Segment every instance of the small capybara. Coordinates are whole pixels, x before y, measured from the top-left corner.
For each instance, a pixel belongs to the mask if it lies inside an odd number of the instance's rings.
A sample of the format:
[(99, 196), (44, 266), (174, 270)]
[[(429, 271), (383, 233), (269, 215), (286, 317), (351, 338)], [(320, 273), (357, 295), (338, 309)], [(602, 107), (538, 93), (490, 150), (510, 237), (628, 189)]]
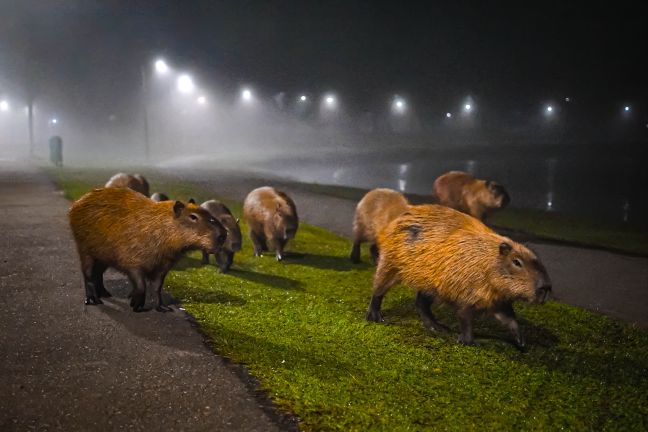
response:
[(503, 186), (493, 181), (477, 179), (466, 173), (458, 171), (451, 171), (442, 175), (435, 180), (433, 187), (433, 193), (439, 204), (456, 209), (479, 219), (484, 220), (491, 211), (506, 207), (510, 201), (509, 195)]
[(379, 234), (378, 243), (381, 253), (373, 282), (373, 295), (366, 316), (366, 320), (378, 322), (383, 321), (380, 311), (383, 296), (394, 285), (401, 282), (417, 291), (416, 308), (426, 327), (431, 330), (445, 330), (444, 326), (437, 322), (431, 311), (431, 305), (435, 297), (456, 307), (461, 329), (460, 343), (473, 345), (472, 318), (476, 311), (486, 311), (493, 314), (514, 336), (516, 346), (523, 350), (525, 343), (513, 310), (512, 302), (517, 299), (541, 303), (545, 301), (551, 288), (550, 279), (544, 267), (536, 255), (526, 247), (496, 233), (476, 219), (450, 208), (438, 205), (411, 206), (408, 211), (394, 220)]
[[(227, 238), (222, 248), (215, 256), (217, 264), (222, 273), (226, 273), (232, 265), (234, 253), (240, 251), (242, 244), (242, 237), (239, 224), (239, 220), (233, 216), (227, 206), (220, 202), (215, 200), (210, 200), (201, 204), (201, 208), (205, 209), (224, 226), (227, 232)], [(209, 253), (203, 250), (203, 264), (209, 263)]]
[(292, 199), (284, 193), (271, 187), (260, 187), (250, 192), (245, 199), (243, 209), (243, 217), (248, 225), (250, 237), (254, 247), (255, 256), (261, 256), (262, 252), (268, 250), (268, 245), (274, 250), (278, 261), (284, 260), (284, 248), (288, 240), (293, 238), (296, 234), (299, 223), (296, 207)]
[(369, 242), (371, 253), (374, 263), (377, 263), (378, 257), (378, 249), (376, 245), (376, 240), (379, 232), (391, 221), (409, 209), (409, 204), (406, 198), (400, 193), (392, 189), (380, 188), (369, 191), (359, 202), (356, 208), (353, 224), (353, 245), (350, 257), (351, 261), (355, 263), (360, 262), (360, 247), (363, 242)]
[(132, 175), (124, 173), (117, 173), (111, 177), (104, 187), (109, 188), (129, 188), (138, 192), (148, 197), (149, 195), (149, 184), (145, 177), (139, 174)]
[(167, 201), (169, 200), (169, 197), (164, 193), (158, 192), (156, 192), (151, 195), (150, 199), (156, 202)]
[(161, 291), (166, 274), (178, 260), (184, 251), (200, 248), (216, 254), (226, 239), (226, 229), (205, 210), (193, 204), (184, 204), (179, 201), (154, 202), (147, 197), (128, 188), (101, 188), (87, 193), (72, 205), (69, 212), (69, 219), (80, 258), (86, 294), (86, 305), (102, 304), (100, 297), (109, 296), (103, 284), (103, 273), (110, 266), (128, 275), (133, 287), (130, 304), (134, 311), (143, 311), (147, 284), (157, 290), (158, 310), (170, 310), (163, 305)]

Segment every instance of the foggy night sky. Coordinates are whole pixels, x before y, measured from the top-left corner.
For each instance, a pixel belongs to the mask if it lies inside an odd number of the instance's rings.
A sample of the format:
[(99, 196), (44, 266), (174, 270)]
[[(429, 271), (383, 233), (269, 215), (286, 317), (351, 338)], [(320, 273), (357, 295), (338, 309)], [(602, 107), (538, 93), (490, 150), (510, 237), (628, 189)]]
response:
[(566, 96), (587, 102), (593, 109), (612, 110), (626, 101), (644, 105), (647, 94), (645, 59), (648, 48), (648, 28), (645, 2), (488, 2), (228, 1), (180, 1), (0, 0), (0, 78), (17, 83), (31, 72), (39, 80), (64, 92), (79, 108), (101, 113), (127, 103), (139, 86), (139, 69), (160, 53), (176, 66), (233, 91), (242, 83), (251, 83), (270, 95), (280, 91), (317, 93), (333, 89), (358, 110), (380, 104), (395, 93), (406, 95), (417, 105), (441, 110), (470, 94), (503, 111), (551, 99), (560, 100)]

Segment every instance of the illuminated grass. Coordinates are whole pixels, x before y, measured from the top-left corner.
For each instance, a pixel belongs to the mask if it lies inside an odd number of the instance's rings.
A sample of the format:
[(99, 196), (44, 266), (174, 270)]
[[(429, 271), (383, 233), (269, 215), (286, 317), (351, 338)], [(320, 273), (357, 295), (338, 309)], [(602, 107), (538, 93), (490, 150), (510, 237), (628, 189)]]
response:
[[(633, 327), (575, 307), (552, 302), (542, 306), (516, 305), (531, 350), (521, 354), (506, 342), (507, 335), (491, 318), (482, 318), (475, 323), (479, 347), (463, 347), (455, 343), (456, 334), (439, 337), (424, 330), (414, 310), (412, 292), (402, 287), (389, 292), (383, 306), (387, 326), (363, 321), (369, 297), (373, 268), (367, 264), (353, 265), (348, 261), (349, 241), (319, 228), (302, 225), (295, 240), (288, 245), (290, 253), (285, 263), (277, 263), (272, 255), (254, 259), (249, 241), (244, 241), (244, 249), (236, 255), (231, 274), (221, 275), (214, 266), (200, 266), (199, 253), (189, 254), (166, 279), (167, 288), (196, 319), (212, 340), (215, 351), (246, 365), (281, 409), (296, 413), (302, 420), (301, 428), (308, 430), (557, 430), (646, 430), (648, 426), (648, 334)], [(60, 173), (59, 182), (74, 196), (89, 189), (88, 176)], [(190, 185), (167, 183), (164, 188), (172, 194), (176, 191), (203, 199), (204, 191), (192, 189)], [(436, 308), (441, 320), (457, 330), (456, 320), (448, 308)]]

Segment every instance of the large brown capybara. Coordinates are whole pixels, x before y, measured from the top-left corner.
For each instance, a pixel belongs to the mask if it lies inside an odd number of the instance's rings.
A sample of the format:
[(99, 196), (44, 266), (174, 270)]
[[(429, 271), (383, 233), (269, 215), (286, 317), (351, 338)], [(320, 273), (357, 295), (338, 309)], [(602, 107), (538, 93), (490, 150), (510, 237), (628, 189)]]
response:
[(148, 197), (149, 195), (149, 184), (145, 177), (139, 174), (134, 174), (134, 175), (123, 173), (117, 173), (111, 177), (104, 187), (109, 188), (129, 188), (144, 195)]
[(185, 251), (199, 249), (216, 253), (225, 241), (226, 233), (225, 228), (205, 210), (193, 204), (184, 204), (179, 201), (154, 202), (147, 197), (128, 188), (105, 188), (92, 190), (73, 204), (69, 212), (69, 219), (80, 258), (86, 293), (86, 305), (102, 304), (100, 297), (110, 296), (103, 284), (103, 273), (109, 266), (127, 274), (133, 287), (130, 304), (134, 311), (143, 311), (147, 284), (157, 290), (159, 311), (170, 310), (163, 305), (161, 292), (165, 276)]
[[(216, 262), (222, 273), (226, 273), (230, 268), (233, 262), (234, 253), (240, 251), (242, 244), (242, 236), (239, 224), (239, 220), (233, 216), (230, 210), (222, 202), (214, 200), (210, 200), (201, 204), (201, 208), (206, 210), (223, 225), (227, 232), (227, 238), (222, 248), (215, 256)], [(209, 253), (203, 250), (203, 264), (209, 263)]]
[(370, 243), (370, 250), (374, 263), (377, 263), (379, 253), (376, 243), (378, 233), (391, 221), (409, 209), (409, 204), (406, 198), (400, 193), (392, 189), (378, 188), (370, 191), (360, 200), (356, 208), (353, 224), (353, 245), (350, 257), (351, 261), (355, 263), (360, 262), (360, 248), (362, 243), (366, 242)]
[(544, 267), (536, 255), (526, 247), (494, 232), (477, 219), (447, 207), (436, 205), (411, 206), (409, 211), (395, 219), (379, 234), (378, 243), (381, 253), (373, 284), (373, 295), (366, 316), (366, 320), (378, 322), (383, 321), (380, 311), (383, 296), (393, 286), (401, 282), (417, 291), (416, 308), (427, 329), (440, 331), (446, 328), (437, 322), (431, 311), (432, 302), (435, 297), (456, 307), (461, 329), (460, 343), (473, 345), (472, 316), (477, 311), (489, 311), (514, 335), (516, 346), (524, 350), (525, 343), (512, 306), (514, 299), (541, 303), (545, 301), (551, 288), (551, 282)]
[(292, 199), (286, 194), (271, 187), (260, 187), (250, 192), (245, 199), (243, 209), (243, 216), (249, 228), (249, 234), (253, 244), (255, 256), (261, 256), (263, 252), (268, 250), (268, 245), (274, 250), (278, 261), (284, 260), (284, 248), (287, 242), (296, 235), (299, 223), (296, 207)]
[(491, 211), (506, 207), (510, 201), (509, 195), (503, 186), (493, 181), (477, 179), (466, 173), (458, 171), (451, 171), (442, 175), (435, 180), (433, 187), (433, 193), (439, 204), (456, 209), (479, 219), (484, 220)]

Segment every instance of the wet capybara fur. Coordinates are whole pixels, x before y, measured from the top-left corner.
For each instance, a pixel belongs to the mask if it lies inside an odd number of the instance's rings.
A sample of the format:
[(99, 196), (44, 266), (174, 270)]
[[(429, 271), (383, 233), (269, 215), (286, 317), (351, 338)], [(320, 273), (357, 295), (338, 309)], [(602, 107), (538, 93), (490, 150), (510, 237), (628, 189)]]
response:
[(167, 201), (169, 200), (169, 197), (164, 193), (158, 192), (156, 192), (152, 194), (150, 198), (152, 200), (156, 202)]
[(411, 206), (408, 211), (394, 220), (379, 234), (378, 243), (381, 253), (373, 283), (373, 295), (366, 316), (367, 321), (383, 322), (380, 310), (383, 297), (390, 288), (401, 282), (417, 291), (416, 308), (427, 329), (441, 331), (447, 328), (437, 322), (431, 311), (432, 301), (437, 299), (455, 306), (461, 327), (460, 343), (473, 344), (472, 319), (475, 312), (486, 311), (494, 315), (513, 335), (516, 346), (522, 350), (526, 345), (516, 319), (512, 304), (515, 299), (541, 303), (545, 301), (551, 288), (551, 282), (544, 267), (536, 255), (526, 247), (496, 233), (475, 218), (444, 206), (436, 205)]
[(274, 250), (278, 261), (284, 260), (284, 248), (287, 242), (296, 235), (299, 223), (296, 207), (292, 199), (284, 193), (271, 187), (260, 187), (250, 192), (245, 199), (243, 209), (243, 217), (248, 225), (250, 237), (254, 247), (255, 256), (261, 256), (263, 252), (268, 250), (268, 245)]
[[(200, 207), (206, 210), (223, 225), (227, 232), (227, 238), (222, 248), (215, 256), (216, 262), (222, 273), (226, 273), (230, 268), (233, 262), (234, 253), (240, 251), (242, 244), (242, 236), (239, 224), (239, 220), (233, 216), (229, 209), (222, 202), (214, 200), (210, 200), (202, 203)], [(209, 253), (203, 250), (203, 264), (209, 263)]]
[(194, 204), (185, 204), (179, 201), (154, 202), (147, 197), (128, 188), (105, 188), (92, 190), (73, 204), (69, 212), (69, 219), (80, 259), (86, 294), (86, 305), (102, 304), (101, 297), (110, 296), (103, 284), (103, 273), (109, 266), (127, 274), (133, 287), (130, 304), (134, 311), (143, 311), (147, 284), (156, 290), (158, 298), (158, 310), (169, 310), (162, 303), (161, 292), (165, 276), (185, 251), (199, 249), (217, 253), (226, 239), (226, 229), (205, 210)]
[(378, 248), (376, 244), (378, 233), (391, 221), (409, 209), (409, 204), (406, 198), (400, 193), (392, 189), (378, 188), (370, 191), (360, 200), (356, 208), (353, 224), (353, 245), (350, 257), (351, 261), (355, 263), (360, 262), (361, 245), (364, 241), (370, 243), (370, 250), (374, 263), (377, 263), (378, 257)]
[(493, 181), (477, 179), (466, 173), (458, 171), (452, 171), (442, 175), (435, 180), (433, 187), (433, 193), (439, 204), (456, 209), (479, 219), (484, 220), (492, 211), (506, 207), (510, 201), (509, 194), (503, 186)]
[(111, 177), (104, 187), (109, 188), (129, 188), (142, 194), (148, 197), (150, 192), (149, 191), (149, 184), (145, 177), (139, 174), (134, 174), (134, 175), (123, 173), (117, 173)]

